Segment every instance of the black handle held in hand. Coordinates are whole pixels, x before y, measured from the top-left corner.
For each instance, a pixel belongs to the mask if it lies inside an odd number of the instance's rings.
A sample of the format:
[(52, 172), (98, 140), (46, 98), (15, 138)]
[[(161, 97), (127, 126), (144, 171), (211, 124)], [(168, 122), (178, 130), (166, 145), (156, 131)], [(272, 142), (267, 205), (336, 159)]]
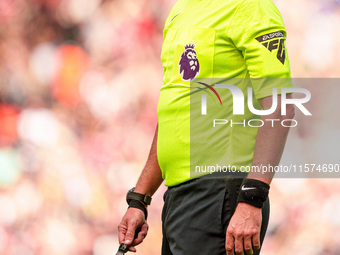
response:
[(118, 251), (116, 254), (117, 255), (121, 255), (125, 254), (128, 250), (128, 246), (126, 244), (122, 243), (123, 244), (120, 244)]

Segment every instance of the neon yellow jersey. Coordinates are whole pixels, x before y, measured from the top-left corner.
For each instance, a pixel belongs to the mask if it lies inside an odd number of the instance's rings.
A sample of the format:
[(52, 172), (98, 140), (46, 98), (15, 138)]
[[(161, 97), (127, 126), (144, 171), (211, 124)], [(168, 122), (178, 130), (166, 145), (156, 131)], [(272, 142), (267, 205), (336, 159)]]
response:
[[(196, 78), (259, 78), (265, 77), (290, 78), (290, 67), (285, 43), (286, 31), (280, 13), (271, 0), (179, 0), (172, 9), (165, 23), (163, 44), (161, 58), (164, 70), (163, 75), (163, 83), (159, 100), (158, 109), (159, 128), (158, 133), (157, 154), (160, 167), (167, 186), (176, 185), (191, 179), (190, 172), (190, 81)], [(234, 154), (229, 163), (233, 165), (251, 165), (257, 133), (257, 129), (244, 127), (242, 131), (234, 130), (227, 132), (230, 137), (225, 147)], [(252, 85), (256, 100), (272, 95), (274, 85), (270, 83)], [(255, 116), (248, 113), (247, 119)], [(232, 140), (239, 141), (237, 147)], [(284, 86), (290, 87), (289, 83)]]

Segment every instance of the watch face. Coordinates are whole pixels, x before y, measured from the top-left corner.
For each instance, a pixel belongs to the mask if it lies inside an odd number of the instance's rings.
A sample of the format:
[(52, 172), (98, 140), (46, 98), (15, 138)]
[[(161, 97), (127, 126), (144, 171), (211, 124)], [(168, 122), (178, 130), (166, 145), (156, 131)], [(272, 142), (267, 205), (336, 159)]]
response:
[(129, 192), (133, 192), (135, 189), (135, 187), (134, 187), (130, 189)]

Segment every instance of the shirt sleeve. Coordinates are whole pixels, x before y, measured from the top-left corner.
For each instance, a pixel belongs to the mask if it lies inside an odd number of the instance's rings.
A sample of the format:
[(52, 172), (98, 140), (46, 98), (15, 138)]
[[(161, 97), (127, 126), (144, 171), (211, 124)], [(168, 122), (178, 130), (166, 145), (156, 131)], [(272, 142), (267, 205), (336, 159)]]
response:
[[(272, 95), (273, 88), (292, 87), (290, 68), (286, 44), (286, 30), (280, 13), (274, 4), (271, 0), (243, 0), (240, 4), (232, 20), (227, 32), (235, 46), (241, 53), (245, 61), (249, 74), (252, 79), (253, 87), (256, 98), (258, 99)], [(281, 93), (279, 88), (278, 93)]]

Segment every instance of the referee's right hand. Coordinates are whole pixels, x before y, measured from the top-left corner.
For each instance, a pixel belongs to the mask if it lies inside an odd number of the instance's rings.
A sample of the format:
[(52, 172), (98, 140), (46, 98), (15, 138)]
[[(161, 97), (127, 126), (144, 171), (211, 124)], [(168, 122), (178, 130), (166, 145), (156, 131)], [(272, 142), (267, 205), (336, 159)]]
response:
[[(129, 251), (136, 252), (135, 246), (136, 246), (144, 241), (142, 240), (146, 237), (148, 229), (148, 225), (145, 219), (144, 213), (140, 209), (134, 208), (128, 208), (127, 212), (126, 212), (121, 221), (118, 227), (118, 232), (119, 244), (123, 243), (129, 246)], [(138, 228), (141, 227), (141, 230), (136, 238), (134, 238), (136, 229)]]
[(260, 248), (260, 233), (262, 221), (262, 216), (261, 209), (248, 204), (240, 202), (237, 207), (234, 214), (231, 219), (228, 226), (226, 236), (226, 241), (225, 245), (227, 253), (227, 255), (234, 255), (234, 250), (237, 255), (244, 255), (244, 249), (247, 255), (253, 255), (253, 248), (258, 251)]

